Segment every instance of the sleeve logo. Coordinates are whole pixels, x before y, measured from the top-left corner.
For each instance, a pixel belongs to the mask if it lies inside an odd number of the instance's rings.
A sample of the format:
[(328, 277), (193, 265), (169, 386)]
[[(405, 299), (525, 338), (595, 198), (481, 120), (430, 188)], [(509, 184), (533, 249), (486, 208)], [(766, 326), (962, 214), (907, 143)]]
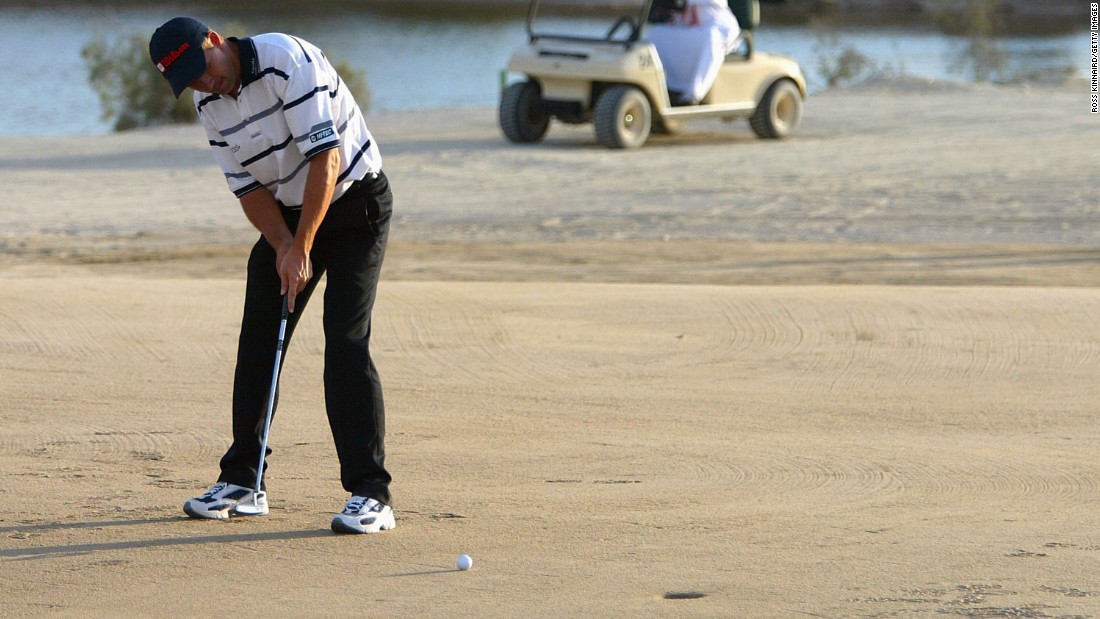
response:
[(311, 143), (315, 143), (330, 137), (334, 134), (334, 129), (330, 127), (323, 130), (310, 134), (309, 138)]

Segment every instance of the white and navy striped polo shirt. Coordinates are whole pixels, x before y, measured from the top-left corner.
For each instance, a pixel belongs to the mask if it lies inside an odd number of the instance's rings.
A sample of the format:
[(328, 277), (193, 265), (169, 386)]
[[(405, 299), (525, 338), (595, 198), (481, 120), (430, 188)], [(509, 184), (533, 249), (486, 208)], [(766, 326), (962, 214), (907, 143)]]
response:
[(332, 148), (340, 148), (341, 166), (333, 197), (337, 200), (353, 182), (381, 169), (381, 156), (352, 95), (320, 50), (306, 41), (285, 34), (271, 33), (243, 39), (229, 39), (238, 43), (241, 71), (241, 86), (237, 98), (196, 92), (195, 103), (217, 162), (225, 174), (229, 188), (238, 198), (260, 187), (267, 187), (284, 206), (297, 207), (302, 205), (310, 156)]

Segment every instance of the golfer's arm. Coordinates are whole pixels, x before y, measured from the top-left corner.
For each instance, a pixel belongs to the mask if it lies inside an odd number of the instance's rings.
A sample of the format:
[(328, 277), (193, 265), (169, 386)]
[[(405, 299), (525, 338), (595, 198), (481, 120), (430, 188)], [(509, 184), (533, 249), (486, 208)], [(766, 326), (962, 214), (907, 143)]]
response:
[(340, 163), (339, 149), (334, 148), (322, 152), (313, 157), (309, 163), (301, 215), (296, 234), (292, 233), (287, 226), (273, 194), (267, 189), (261, 187), (242, 196), (240, 202), (247, 218), (263, 235), (270, 245), (277, 250), (285, 246), (296, 245), (305, 255), (309, 254), (318, 229), (326, 213), (333, 194)]
[(331, 148), (315, 155), (309, 162), (308, 173), (303, 200), (302, 215), (293, 242), (296, 248), (309, 255), (318, 229), (326, 214), (333, 195), (341, 161), (338, 148)]
[(246, 217), (264, 237), (272, 247), (278, 250), (282, 247), (290, 245), (294, 237), (286, 224), (279, 207), (273, 195), (268, 189), (262, 187), (241, 196), (239, 200)]

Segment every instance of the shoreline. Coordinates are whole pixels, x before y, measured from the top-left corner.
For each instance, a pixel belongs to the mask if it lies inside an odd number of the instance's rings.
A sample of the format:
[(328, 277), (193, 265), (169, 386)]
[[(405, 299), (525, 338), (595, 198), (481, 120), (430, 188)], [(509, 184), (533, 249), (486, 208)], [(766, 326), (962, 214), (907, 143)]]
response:
[[(915, 19), (923, 23), (956, 23), (967, 14), (966, 0), (761, 0), (762, 21), (773, 23), (802, 23), (813, 20), (842, 19), (867, 26), (910, 24)], [(1007, 28), (1010, 34), (1067, 32), (1086, 28), (1088, 21), (1088, 8), (1075, 0), (1052, 0), (1045, 2), (1034, 2), (1030, 0), (1002, 0), (992, 14), (998, 27)], [(345, 0), (318, 0), (310, 5), (312, 10), (362, 9), (420, 16), (427, 12), (433, 15), (454, 18), (499, 15), (503, 13), (524, 15), (530, 0), (372, 0), (368, 2), (350, 3)], [(542, 5), (599, 13), (637, 6), (631, 0), (542, 0)], [(117, 0), (49, 3), (42, 1), (25, 0), (10, 5), (16, 7), (38, 8), (44, 5), (54, 7), (69, 5), (82, 7), (93, 6), (114, 7)], [(293, 13), (302, 10), (300, 3), (279, 1), (265, 4), (265, 11)], [(195, 10), (222, 6), (214, 2), (199, 2), (192, 5)], [(160, 6), (155, 0), (137, 0), (133, 6)]]

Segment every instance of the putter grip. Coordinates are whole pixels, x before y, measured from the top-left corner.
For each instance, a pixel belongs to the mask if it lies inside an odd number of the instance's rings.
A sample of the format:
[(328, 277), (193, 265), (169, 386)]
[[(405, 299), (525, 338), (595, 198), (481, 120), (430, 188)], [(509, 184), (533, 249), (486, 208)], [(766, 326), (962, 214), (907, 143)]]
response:
[(285, 320), (288, 318), (289, 310), (289, 295), (284, 295), (282, 299), (282, 319)]

